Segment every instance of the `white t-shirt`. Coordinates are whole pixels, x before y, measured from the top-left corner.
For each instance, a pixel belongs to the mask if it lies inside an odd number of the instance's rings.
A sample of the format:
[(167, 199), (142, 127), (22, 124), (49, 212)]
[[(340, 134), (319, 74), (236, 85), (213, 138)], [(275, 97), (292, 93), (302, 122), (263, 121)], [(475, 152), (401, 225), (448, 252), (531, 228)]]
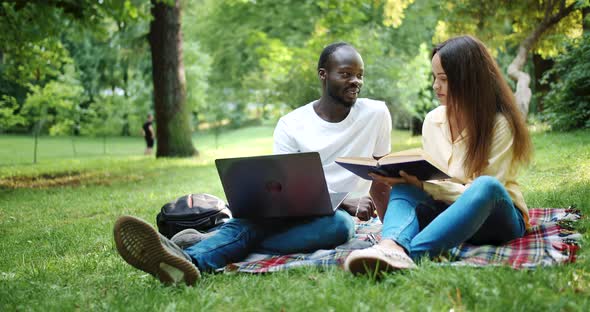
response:
[(370, 187), (370, 181), (362, 179), (334, 162), (337, 157), (380, 157), (389, 153), (391, 149), (391, 116), (384, 102), (361, 98), (356, 101), (347, 117), (343, 121), (336, 123), (328, 122), (319, 117), (313, 109), (313, 102), (298, 108), (279, 119), (274, 132), (274, 146), (273, 150), (275, 154), (303, 152), (319, 152), (327, 182), (330, 192), (349, 192), (367, 194)]

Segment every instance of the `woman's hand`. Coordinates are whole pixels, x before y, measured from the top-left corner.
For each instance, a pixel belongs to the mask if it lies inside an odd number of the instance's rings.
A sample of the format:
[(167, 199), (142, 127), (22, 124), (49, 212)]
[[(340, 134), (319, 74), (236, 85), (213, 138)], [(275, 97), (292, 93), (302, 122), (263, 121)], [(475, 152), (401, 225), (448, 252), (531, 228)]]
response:
[(403, 171), (400, 171), (400, 178), (396, 178), (383, 176), (375, 173), (368, 173), (373, 179), (375, 181), (392, 187), (398, 184), (410, 184), (415, 186), (423, 190), (423, 182), (419, 180), (416, 176), (410, 175)]

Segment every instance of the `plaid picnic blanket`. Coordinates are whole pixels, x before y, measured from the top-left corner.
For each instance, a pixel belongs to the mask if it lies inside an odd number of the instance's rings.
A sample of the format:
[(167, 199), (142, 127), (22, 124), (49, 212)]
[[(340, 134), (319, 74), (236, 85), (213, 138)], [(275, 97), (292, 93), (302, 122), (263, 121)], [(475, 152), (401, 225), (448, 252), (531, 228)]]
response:
[[(580, 212), (572, 208), (533, 208), (529, 210), (532, 228), (522, 238), (516, 239), (501, 246), (494, 246), (488, 245), (478, 246), (463, 244), (450, 250), (448, 258), (454, 261), (442, 261), (441, 265), (461, 265), (474, 266), (507, 265), (516, 269), (555, 265), (575, 262), (581, 234), (573, 231), (572, 223), (580, 218)], [(366, 222), (357, 222), (355, 238), (348, 243), (331, 250), (321, 250), (308, 254), (295, 254), (276, 256), (260, 254), (252, 254), (242, 262), (231, 264), (225, 267), (225, 272), (267, 273), (305, 266), (325, 267), (337, 265), (341, 266), (347, 256), (353, 249), (368, 247), (370, 241), (379, 240), (381, 224), (376, 218)]]

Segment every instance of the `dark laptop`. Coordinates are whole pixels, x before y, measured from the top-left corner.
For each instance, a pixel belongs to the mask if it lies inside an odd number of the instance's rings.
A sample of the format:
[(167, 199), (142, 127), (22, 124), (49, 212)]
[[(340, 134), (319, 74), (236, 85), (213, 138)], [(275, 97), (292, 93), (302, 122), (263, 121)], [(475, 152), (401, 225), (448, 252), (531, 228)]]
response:
[(335, 210), (349, 193), (329, 193), (327, 186), (319, 154), (315, 152), (308, 153), (281, 154), (273, 155), (222, 159), (216, 159), (216, 165), (223, 188), (233, 217), (240, 218), (262, 218), (303, 217), (333, 215)]

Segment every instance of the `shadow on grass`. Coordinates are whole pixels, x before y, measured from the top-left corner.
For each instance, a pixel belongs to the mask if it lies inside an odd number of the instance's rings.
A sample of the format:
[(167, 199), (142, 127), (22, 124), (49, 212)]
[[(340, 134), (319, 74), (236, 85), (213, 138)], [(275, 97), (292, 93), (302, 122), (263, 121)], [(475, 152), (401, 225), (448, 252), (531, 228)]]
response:
[(124, 182), (136, 182), (145, 178), (145, 175), (140, 175), (136, 174), (132, 175), (112, 175), (107, 172), (86, 172), (71, 171), (67, 172), (59, 172), (43, 174), (36, 176), (15, 176), (3, 179), (0, 180), (0, 189), (38, 188), (45, 188), (69, 186), (94, 185), (112, 185), (113, 183)]
[(118, 184), (135, 183), (144, 180), (157, 180), (162, 179), (166, 176), (176, 176), (190, 173), (195, 168), (212, 166), (212, 164), (197, 158), (179, 159), (175, 158), (158, 160), (151, 158), (140, 158), (136, 159), (114, 160), (90, 162), (80, 165), (51, 167), (39, 167), (33, 170), (22, 171), (16, 170), (1, 178), (0, 179), (0, 190), (31, 189), (43, 189), (63, 187), (98, 186), (109, 186)]

